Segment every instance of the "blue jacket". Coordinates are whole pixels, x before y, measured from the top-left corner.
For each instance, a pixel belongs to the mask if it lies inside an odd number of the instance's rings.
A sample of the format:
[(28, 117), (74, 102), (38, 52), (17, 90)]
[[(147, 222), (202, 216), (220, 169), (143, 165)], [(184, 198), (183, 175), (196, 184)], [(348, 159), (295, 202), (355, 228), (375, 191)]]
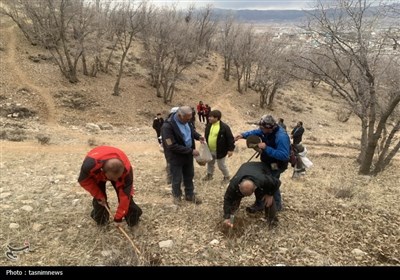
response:
[(267, 147), (261, 154), (261, 161), (269, 165), (272, 163), (277, 163), (279, 169), (283, 170), (287, 169), (288, 164), (290, 155), (290, 139), (286, 131), (280, 126), (276, 126), (271, 133), (265, 135), (261, 129), (257, 129), (249, 131), (242, 133), (243, 138), (245, 139), (251, 135), (256, 135), (261, 138), (262, 142), (266, 143)]

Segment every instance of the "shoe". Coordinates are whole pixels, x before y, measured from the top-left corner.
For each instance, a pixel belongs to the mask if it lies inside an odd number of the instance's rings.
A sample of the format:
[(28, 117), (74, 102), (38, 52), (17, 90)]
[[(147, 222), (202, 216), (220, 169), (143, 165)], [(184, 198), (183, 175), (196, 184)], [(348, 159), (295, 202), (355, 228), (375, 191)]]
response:
[(209, 181), (213, 179), (213, 175), (212, 174), (208, 174), (203, 178), (201, 179), (204, 181)]
[(181, 197), (173, 197), (173, 204), (178, 205), (176, 206), (180, 206), (182, 204), (182, 200)]
[(195, 195), (187, 196), (186, 194), (185, 199), (185, 200), (196, 204), (197, 205), (202, 203), (202, 200), (196, 196)]
[(248, 207), (246, 207), (246, 211), (249, 213), (253, 214), (254, 213), (263, 211), (265, 207), (264, 208), (264, 204), (263, 206), (262, 203), (259, 205), (258, 206), (256, 201), (252, 206)]

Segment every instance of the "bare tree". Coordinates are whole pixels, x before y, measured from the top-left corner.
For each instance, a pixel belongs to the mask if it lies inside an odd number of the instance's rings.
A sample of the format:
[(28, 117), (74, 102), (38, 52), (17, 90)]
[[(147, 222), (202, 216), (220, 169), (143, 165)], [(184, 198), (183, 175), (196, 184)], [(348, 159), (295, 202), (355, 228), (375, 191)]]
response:
[(147, 6), (143, 2), (136, 7), (134, 5), (132, 2), (122, 4), (118, 12), (118, 17), (114, 17), (114, 21), (116, 19), (117, 33), (120, 34), (118, 42), (121, 48), (122, 52), (117, 79), (113, 91), (113, 95), (118, 96), (120, 95), (120, 82), (122, 75), (124, 63), (127, 54), (130, 48), (135, 35), (143, 29), (143, 25), (146, 25), (145, 18), (146, 20)]
[(242, 79), (244, 79), (243, 84), (247, 87), (248, 81), (250, 77), (251, 70), (254, 59), (256, 46), (255, 41), (255, 35), (252, 25), (247, 28), (239, 32), (236, 42), (233, 48), (233, 62), (235, 66), (236, 70), (237, 85), (237, 89), (239, 93), (243, 93), (242, 84)]
[(81, 54), (83, 75), (89, 75), (87, 64), (87, 58), (86, 54), (85, 41), (89, 35), (95, 32), (95, 28), (93, 28), (93, 24), (95, 19), (96, 11), (94, 6), (90, 3), (84, 3), (87, 1), (81, 0), (76, 0), (72, 2), (75, 9), (77, 16), (73, 18), (72, 26), (73, 28), (73, 33), (74, 39), (78, 41)]
[[(20, 22), (19, 26), (23, 32), (29, 34), (27, 38), (34, 38), (35, 42), (40, 42), (41, 45), (48, 49), (59, 67), (62, 73), (72, 84), (78, 82), (77, 73), (77, 64), (83, 52), (82, 48), (73, 47), (80, 42), (74, 37), (72, 23), (79, 13), (79, 5), (74, 5), (75, 1), (71, 0), (38, 0), (34, 1), (24, 0), (19, 0), (14, 6), (11, 1), (9, 3), (10, 17), (17, 22)], [(84, 35), (87, 31), (82, 29), (86, 26), (81, 26), (79, 32)], [(20, 20), (16, 19), (16, 15), (19, 15)]]
[[(364, 174), (376, 173), (384, 170), (398, 150), (400, 146), (398, 109), (400, 100), (400, 94), (398, 82), (400, 78), (399, 54), (392, 48), (393, 42), (384, 30), (390, 30), (390, 26), (395, 26), (388, 16), (388, 12), (384, 6), (371, 7), (367, 0), (340, 0), (330, 9), (321, 2), (319, 2), (317, 11), (309, 13), (309, 20), (308, 31), (314, 35), (314, 39), (318, 42), (318, 47), (308, 48), (308, 54), (300, 55), (294, 63), (299, 68), (305, 70), (334, 88), (341, 98), (346, 101), (355, 114), (361, 121), (361, 151), (358, 158), (360, 164), (359, 173)], [(373, 172), (374, 158), (379, 139), (385, 141), (380, 145), (385, 148), (380, 154), (379, 165)], [(387, 137), (382, 137), (386, 128), (388, 132)]]
[(213, 25), (209, 24), (205, 25), (211, 15), (210, 7), (200, 11), (200, 15), (193, 17), (193, 7), (190, 7), (186, 13), (178, 11), (174, 5), (172, 8), (164, 8), (156, 11), (156, 16), (152, 16), (152, 22), (144, 32), (146, 36), (143, 37), (147, 57), (147, 61), (151, 69), (151, 83), (156, 89), (157, 97), (162, 97), (165, 104), (171, 102), (175, 93), (176, 83), (182, 72), (195, 62), (199, 57), (201, 50), (204, 50), (204, 45), (199, 45), (199, 41), (206, 45), (206, 34), (213, 34), (212, 30), (205, 32), (207, 30), (212, 29)]
[(15, 0), (3, 0), (0, 9), (0, 13), (9, 17), (16, 23), (19, 28), (23, 33), (26, 39), (33, 45), (37, 45), (37, 41), (35, 37), (35, 33), (32, 28), (33, 28), (30, 18), (25, 14), (27, 1)]
[(291, 75), (289, 74), (287, 69), (290, 69), (288, 61), (292, 55), (293, 47), (289, 45), (287, 41), (283, 40), (274, 43), (268, 35), (263, 38), (259, 38), (257, 45), (259, 46), (255, 56), (256, 61), (255, 63), (257, 68), (253, 84), (254, 90), (260, 94), (260, 107), (263, 108), (266, 106), (271, 109), (273, 106), (274, 99), (279, 88), (283, 87), (293, 79)]
[(231, 71), (231, 64), (233, 59), (233, 55), (234, 47), (236, 43), (237, 37), (240, 32), (241, 28), (240, 24), (235, 22), (232, 13), (226, 17), (226, 19), (222, 23), (218, 38), (218, 48), (219, 52), (223, 55), (224, 59), (224, 78), (226, 81), (230, 81)]

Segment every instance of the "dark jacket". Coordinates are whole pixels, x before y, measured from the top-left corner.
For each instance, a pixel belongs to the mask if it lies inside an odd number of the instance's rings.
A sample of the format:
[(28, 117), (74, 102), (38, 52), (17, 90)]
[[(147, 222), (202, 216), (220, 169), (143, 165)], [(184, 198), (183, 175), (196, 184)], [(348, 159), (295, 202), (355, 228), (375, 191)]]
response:
[(224, 196), (224, 204), (223, 208), (224, 212), (224, 219), (228, 219), (238, 208), (240, 204), (242, 198), (244, 197), (239, 190), (239, 186), (240, 182), (244, 179), (248, 179), (253, 181), (257, 187), (256, 192), (260, 193), (261, 197), (265, 195), (273, 195), (279, 188), (281, 183), (280, 180), (272, 176), (268, 166), (262, 162), (247, 162), (242, 165), (231, 180)]
[[(220, 129), (218, 133), (217, 139), (217, 143), (216, 158), (219, 159), (223, 158), (227, 155), (228, 151), (234, 151), (235, 147), (235, 144), (234, 137), (229, 126), (223, 122), (221, 120), (220, 123)], [(205, 139), (208, 140), (208, 138), (212, 124), (208, 123), (206, 126), (205, 131)]]
[(191, 147), (185, 147), (184, 139), (174, 118), (176, 113), (174, 113), (165, 121), (161, 129), (162, 138), (165, 157), (170, 164), (176, 164), (180, 165), (184, 164), (189, 161), (193, 161), (193, 151), (195, 148), (195, 139), (199, 140), (201, 136), (193, 127), (192, 123), (188, 123), (191, 131), (192, 144)]
[(152, 129), (155, 129), (157, 133), (160, 133), (162, 125), (163, 125), (164, 121), (164, 119), (162, 118), (154, 118), (152, 127), (154, 128)]
[(304, 132), (304, 128), (301, 126), (297, 126), (292, 130), (291, 134), (293, 139), (293, 144), (298, 144), (302, 142), (302, 136)]
[(260, 137), (262, 141), (267, 144), (267, 148), (261, 152), (261, 161), (265, 163), (270, 166), (272, 162), (273, 163), (277, 163), (279, 170), (287, 170), (290, 154), (290, 140), (288, 135), (286, 131), (280, 126), (276, 126), (272, 132), (268, 134), (264, 134), (262, 130), (260, 129), (253, 130), (242, 133), (244, 139), (251, 135), (256, 135)]

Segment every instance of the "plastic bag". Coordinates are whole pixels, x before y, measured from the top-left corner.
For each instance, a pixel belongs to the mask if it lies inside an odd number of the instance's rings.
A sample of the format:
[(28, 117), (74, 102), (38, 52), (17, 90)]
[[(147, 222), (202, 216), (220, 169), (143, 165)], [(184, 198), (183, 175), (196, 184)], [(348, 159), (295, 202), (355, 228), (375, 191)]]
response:
[(214, 159), (213, 158), (208, 146), (207, 143), (201, 143), (200, 146), (199, 151), (200, 155), (195, 157), (196, 162), (200, 165), (202, 166), (207, 165), (205, 164), (209, 162)]

